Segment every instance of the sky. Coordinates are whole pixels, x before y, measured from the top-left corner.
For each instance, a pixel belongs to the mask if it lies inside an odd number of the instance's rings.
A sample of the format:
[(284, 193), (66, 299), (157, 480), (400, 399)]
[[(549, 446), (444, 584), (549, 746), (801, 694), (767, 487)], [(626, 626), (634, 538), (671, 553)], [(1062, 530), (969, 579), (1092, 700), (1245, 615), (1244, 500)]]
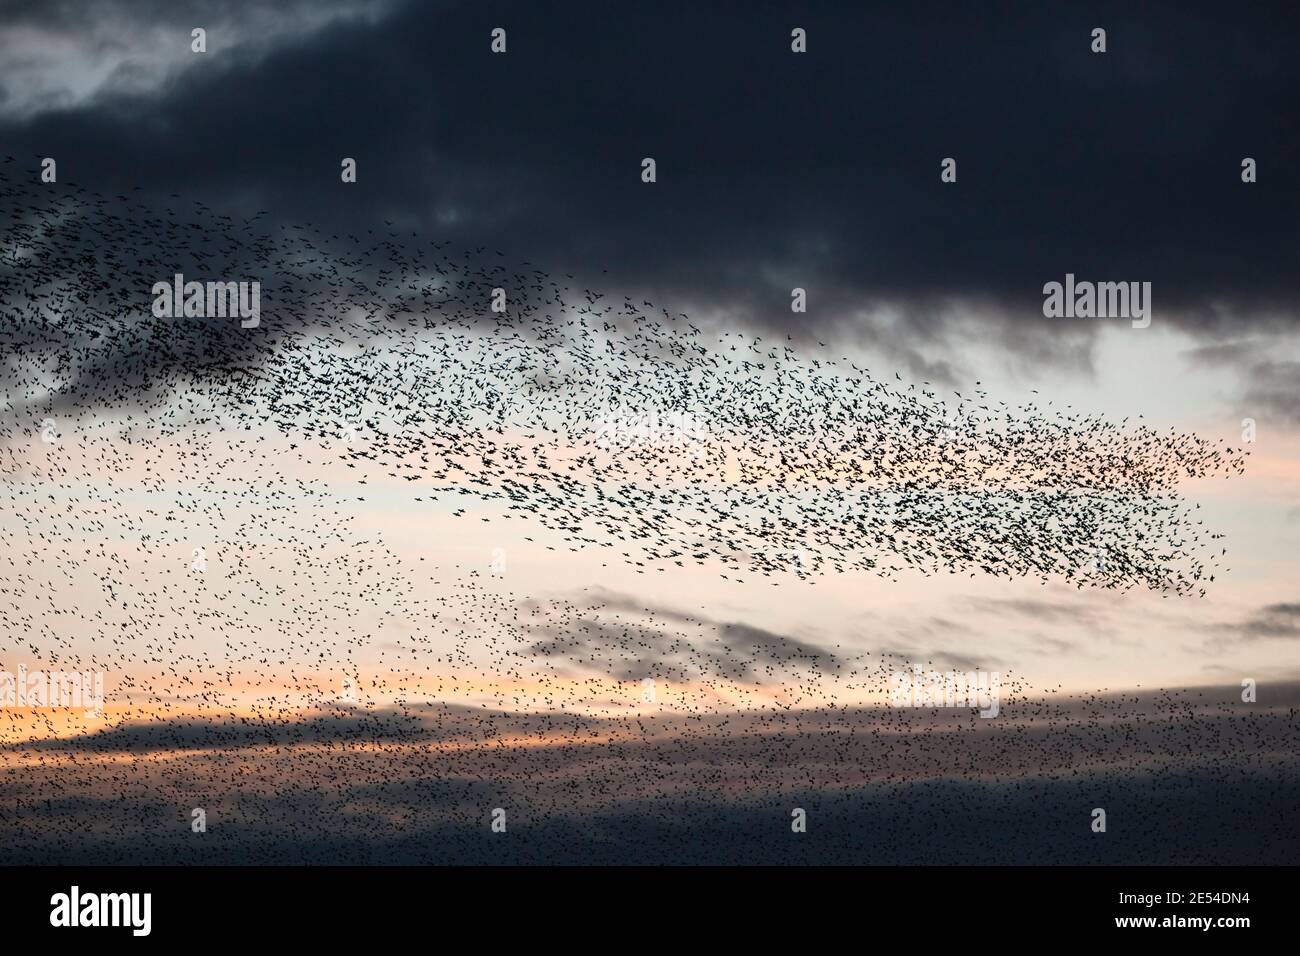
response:
[[(397, 481), (387, 468), (418, 465), (418, 450), (339, 468), (337, 449), (270, 413), (235, 435), (214, 425), (225, 411), (163, 360), (140, 362), (138, 343), (97, 342), (78, 374), (49, 373), (64, 346), (8, 318), (4, 469), (16, 507), (0, 523), (10, 547), (5, 668), (90, 660), (107, 672), (107, 718), (9, 712), (6, 737), (15, 747), (154, 720), (271, 713), (337, 702), (340, 685), (381, 711), (413, 699), (520, 714), (704, 712), (753, 717), (769, 708), (882, 705), (862, 661), (918, 662), (939, 669), (998, 671), (1018, 699), (1212, 687), (1231, 699), (1246, 679), (1281, 688), (1300, 677), (1300, 202), (1296, 12), (1282, 4), (949, 4), (532, 4), (433, 2), (10, 2), (0, 9), (0, 156), (12, 181), (109, 197), (120, 218), (179, 208), (213, 236), (279, 236), (308, 223), (323, 237), (375, 234), (469, 250), (473, 260), (565, 277), (565, 285), (683, 316), (723, 355), (733, 335), (782, 345), (805, 361), (867, 367), (876, 380), (954, 400), (981, 391), (994, 400), (1198, 437), (1250, 453), (1242, 474), (1181, 479), (1176, 489), (1223, 551), (1205, 595), (1084, 586), (1060, 577), (921, 573), (739, 574), (720, 562), (636, 564), (520, 513), (509, 495), (475, 497), (472, 485)], [(344, 328), (324, 311), (293, 314), (268, 271), (260, 331), (223, 335), (219, 349), (233, 364), (266, 374), (300, 375), (284, 343)], [(1150, 283), (1150, 322), (1045, 315), (1045, 283), (1078, 281)], [(180, 436), (130, 413), (132, 400), (167, 394), (177, 417), (213, 418)], [(99, 250), (142, 248), (149, 241), (129, 231), (97, 239)], [(47, 446), (34, 439), (47, 415), (63, 426), (66, 441)], [(18, 392), (30, 368), (54, 376), (47, 393)], [(63, 529), (56, 516), (89, 500), (104, 507)], [(149, 327), (147, 282), (123, 305)], [(378, 360), (399, 341), (378, 336), (354, 347)], [(204, 264), (174, 248), (175, 271), (198, 275)], [(666, 696), (647, 703), (636, 695), (651, 674)], [(195, 546), (212, 566), (201, 582), (189, 570)], [(39, 184), (43, 157), (57, 160), (58, 183)], [(493, 339), (467, 326), (466, 355)], [(504, 618), (519, 648), (490, 639)], [(342, 158), (356, 159), (356, 182), (340, 181)], [(806, 30), (807, 53), (791, 51), (792, 29)], [(123, 601), (108, 581), (142, 582)], [(506, 29), (506, 53), (491, 52), (493, 29)], [(438, 365), (447, 395), (464, 382)], [(807, 311), (791, 311), (792, 289), (805, 290)], [(191, 50), (193, 29), (206, 30), (206, 52)], [(655, 182), (642, 181), (643, 158), (656, 160)], [(279, 275), (311, 274), (282, 257)], [(47, 566), (24, 569), (22, 547)], [(330, 644), (323, 658), (304, 634)]]

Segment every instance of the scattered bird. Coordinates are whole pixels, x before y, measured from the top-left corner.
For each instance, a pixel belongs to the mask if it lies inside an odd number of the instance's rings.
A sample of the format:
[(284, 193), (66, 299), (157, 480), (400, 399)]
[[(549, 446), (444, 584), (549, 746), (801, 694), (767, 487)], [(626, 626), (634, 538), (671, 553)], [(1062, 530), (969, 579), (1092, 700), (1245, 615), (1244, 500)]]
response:
[[(980, 387), (944, 399), (927, 383), (883, 382), (849, 360), (731, 332), (712, 340), (683, 314), (594, 291), (498, 252), (370, 229), (339, 233), (223, 215), (200, 203), (158, 205), (21, 176), (11, 156), (0, 167), (0, 290), (6, 442), (0, 452), (0, 623), (46, 669), (114, 674), (114, 711), (71, 735), (51, 710), (5, 711), (1, 765), (55, 794), (52, 803), (0, 790), (0, 824), (57, 858), (95, 826), (75, 808), (93, 799), (138, 860), (210, 860), (189, 839), (189, 808), (208, 807), (216, 846), (229, 839), (262, 862), (317, 861), (376, 834), (394, 843), (447, 822), (478, 829), (487, 809), (515, 800), (520, 830), (642, 799), (667, 846), (690, 860), (698, 839), (670, 821), (697, 794), (915, 785), (945, 775), (988, 780), (966, 738), (996, 734), (1000, 778), (1079, 774), (1097, 741), (1160, 767), (1186, 742), (1161, 730), (1190, 705), (1158, 697), (1125, 712), (1122, 697), (1038, 702), (1008, 673), (1009, 718), (996, 731), (969, 710), (889, 709), (889, 681), (911, 663), (888, 653), (833, 650), (700, 615), (659, 612), (594, 588), (588, 601), (503, 594), (483, 568), (422, 565), (365, 525), (369, 488), (464, 522), (520, 522), (558, 547), (604, 553), (644, 574), (696, 565), (727, 586), (811, 586), (827, 575), (1022, 577), (1083, 587), (1203, 597), (1227, 553), (1177, 491), (1185, 479), (1242, 474), (1247, 453), (1224, 444), (1039, 403), (1010, 407)], [(223, 317), (154, 319), (152, 286), (178, 273), (199, 281), (260, 281), (263, 319), (255, 329)], [(1204, 752), (1234, 746), (1236, 729), (1209, 724), (1196, 743)], [(483, 852), (466, 843), (418, 850), (443, 860)], [(1282, 734), (1262, 715), (1251, 732)]]

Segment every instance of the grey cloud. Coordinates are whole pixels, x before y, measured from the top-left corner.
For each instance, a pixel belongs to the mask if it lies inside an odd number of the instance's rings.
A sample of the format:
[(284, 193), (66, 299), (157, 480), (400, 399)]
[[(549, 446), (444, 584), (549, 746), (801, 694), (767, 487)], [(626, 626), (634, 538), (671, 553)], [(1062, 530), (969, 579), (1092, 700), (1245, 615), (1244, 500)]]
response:
[(1278, 419), (1289, 424), (1300, 424), (1300, 361), (1275, 360), (1257, 363), (1251, 367), (1246, 378), (1247, 383), (1242, 398), (1243, 408), (1259, 419)]
[[(575, 664), (598, 665), (606, 674), (620, 680), (639, 680), (649, 677), (674, 680), (690, 680), (709, 675), (738, 680), (753, 678), (761, 667), (806, 668), (829, 674), (839, 673), (846, 664), (838, 654), (808, 641), (737, 622), (717, 621), (703, 615), (689, 615), (674, 609), (648, 605), (628, 595), (597, 588), (590, 596), (595, 605), (578, 617), (562, 623), (542, 623), (535, 629), (543, 637), (528, 648), (530, 654)], [(670, 631), (662, 626), (671, 623), (678, 627)]]
[(1246, 617), (1236, 621), (1201, 624), (1200, 629), (1215, 635), (1207, 644), (1212, 648), (1219, 648), (1231, 644), (1250, 643), (1265, 640), (1300, 640), (1300, 603), (1290, 602), (1281, 602), (1263, 606)]
[[(372, 20), (395, 6), (387, 0), (369, 4), (360, 0), (247, 0), (238, 4), (214, 4), (197, 0), (147, 0), (143, 2), (43, 0), (35, 2), (7, 4), (0, 18), (0, 58), (6, 65), (0, 81), (0, 120), (24, 120), (50, 111), (64, 111), (124, 97), (167, 95), (181, 73), (202, 68), (222, 72), (236, 64), (246, 68), (278, 46), (301, 41), (328, 25)], [(207, 54), (197, 54), (191, 50), (191, 32), (195, 27), (206, 30)]]
[[(144, 102), (109, 94), (0, 128), (15, 155), (95, 156), (82, 178), (94, 189), (196, 192), (234, 212), (267, 207), (280, 222), (313, 221), (327, 227), (385, 220), (465, 244), (493, 243), (513, 257), (701, 310), (717, 307), (796, 338), (868, 336), (914, 375), (945, 385), (961, 377), (960, 344), (976, 334), (1020, 362), (1089, 371), (1096, 320), (1049, 321), (1042, 314), (1042, 284), (1070, 272), (1094, 279), (1152, 281), (1159, 320), (1215, 340), (1294, 327), (1300, 285), (1290, 251), (1300, 239), (1300, 199), (1282, 171), (1300, 165), (1300, 131), (1276, 120), (1300, 108), (1300, 64), (1289, 54), (1295, 11), (1270, 10), (1248, 19), (1216, 4), (1159, 3), (1110, 13), (1115, 50), (1103, 59), (1087, 52), (1088, 16), (1028, 10), (1011, 25), (978, 8), (944, 5), (814, 8), (804, 18), (816, 52), (803, 59), (785, 52), (788, 15), (743, 4), (654, 4), (609, 21), (598, 4), (513, 10), (509, 55), (487, 53), (488, 20), (475, 4), (407, 3), (372, 14), (339, 0), (266, 49), (232, 52), (219, 69), (171, 75)], [(34, 4), (5, 10), (6, 27), (34, 23), (52, 36), (84, 38), (68, 3), (41, 17)], [(97, 20), (181, 22), (203, 9), (157, 4), (123, 11), (105, 2), (91, 7)], [(293, 22), (301, 7), (258, 2), (228, 7), (240, 31)], [(62, 95), (34, 63), (10, 81), (9, 106)], [(336, 162), (345, 154), (360, 159), (358, 188), (338, 195)], [(812, 305), (805, 316), (789, 311), (789, 286), (807, 287)], [(650, 188), (638, 180), (640, 158), (655, 153), (660, 180)], [(1260, 182), (1240, 183), (1239, 161), (1247, 153), (1260, 161)], [(939, 158), (958, 157), (959, 183), (939, 183)], [(157, 64), (136, 64), (132, 44), (108, 39), (141, 76)], [(863, 319), (864, 311), (884, 307), (897, 317), (887, 326)], [(659, 62), (670, 49), (674, 68), (644, 71), (634, 64)]]

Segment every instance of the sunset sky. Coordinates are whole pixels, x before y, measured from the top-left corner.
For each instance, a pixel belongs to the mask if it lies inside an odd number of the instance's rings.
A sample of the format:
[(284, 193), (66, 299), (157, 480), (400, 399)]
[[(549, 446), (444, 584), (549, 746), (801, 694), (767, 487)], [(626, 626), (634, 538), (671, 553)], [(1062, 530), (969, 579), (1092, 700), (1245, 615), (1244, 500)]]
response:
[[(119, 212), (201, 207), (214, 235), (244, 236), (230, 221), (280, 236), (305, 223), (327, 235), (372, 234), (449, 243), (484, 261), (564, 276), (566, 284), (686, 316), (721, 355), (737, 332), (791, 348), (804, 361), (852, 363), (892, 386), (988, 399), (1203, 438), (1249, 452), (1244, 474), (1182, 481), (1176, 490), (1225, 552), (1204, 597), (983, 574), (737, 574), (719, 562), (629, 564), (617, 548), (578, 547), (562, 533), (464, 484), (395, 479), (387, 464), (349, 461), (311, 429), (334, 411), (304, 409), (302, 428), (287, 432), (271, 413), (235, 420), (184, 377), (136, 378), (135, 357), (106, 350), (82, 382), (55, 368), (56, 348), (8, 323), (0, 524), (2, 669), (88, 667), (105, 672), (105, 714), (4, 709), (0, 729), (8, 770), (67, 759), (54, 745), (152, 721), (185, 739), (187, 720), (312, 721), (318, 712), (399, 714), (426, 705), (591, 719), (644, 715), (660, 743), (692, 739), (683, 715), (738, 715), (731, 753), (769, 711), (884, 705), (870, 670), (915, 662), (934, 669), (998, 671), (1016, 701), (1211, 687), (1228, 703), (1246, 678), (1278, 689), (1269, 706), (1292, 704), (1300, 669), (1300, 196), (1300, 87), (1292, 21), (1269, 5), (1109, 4), (1048, 14), (1031, 4), (879, 6), (646, 4), (615, 14), (600, 4), (510, 5), (443, 2), (15, 3), (0, 11), (0, 152), (9, 181), (105, 196)], [(1069, 274), (1093, 281), (1151, 282), (1152, 323), (1044, 316), (1042, 287)], [(501, 745), (541, 747), (626, 733), (601, 725), (499, 727)], [(134, 787), (165, 770), (110, 747), (89, 760), (124, 764)], [(133, 415), (132, 401), (147, 394), (170, 401), (167, 429)], [(286, 328), (273, 293), (263, 292), (263, 343)], [(75, 396), (117, 377), (122, 395), (89, 408)], [(226, 778), (224, 743), (188, 775)], [(654, 701), (641, 696), (651, 654), (663, 667)], [(201, 278), (206, 264), (176, 249), (175, 271)], [(259, 748), (249, 774), (273, 782), (276, 764)], [(626, 785), (618, 803), (677, 789)], [(102, 250), (130, 250), (138, 236), (102, 236)], [(252, 371), (274, 367), (252, 346), (239, 359)], [(58, 183), (39, 184), (42, 157), (57, 159)], [(10, 233), (2, 271), (28, 254)], [(340, 183), (341, 158), (357, 158), (357, 182)], [(792, 28), (807, 30), (808, 53), (790, 52)], [(509, 33), (504, 56), (488, 49), (494, 27)], [(656, 158), (657, 182), (641, 181), (642, 157)], [(957, 182), (940, 182), (944, 158), (957, 159)], [(793, 288), (807, 290), (807, 312), (790, 311)], [(378, 338), (353, 347), (379, 355), (394, 344)], [(464, 780), (492, 771), (465, 755)], [(1107, 30), (1106, 53), (1089, 50), (1096, 26)], [(38, 439), (45, 418), (57, 423), (58, 443)], [(1243, 158), (1257, 160), (1258, 181), (1242, 182)], [(206, 30), (207, 52), (191, 51), (193, 28)], [(15, 201), (6, 229), (28, 213)]]

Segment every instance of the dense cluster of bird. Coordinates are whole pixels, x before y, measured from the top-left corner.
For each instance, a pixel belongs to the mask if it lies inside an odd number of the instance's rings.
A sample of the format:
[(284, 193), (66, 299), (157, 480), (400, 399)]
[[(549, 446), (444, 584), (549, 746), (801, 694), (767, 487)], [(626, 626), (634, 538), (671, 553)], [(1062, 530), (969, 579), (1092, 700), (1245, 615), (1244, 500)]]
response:
[[(910, 662), (812, 645), (739, 625), (642, 609), (606, 593), (584, 600), (522, 598), (488, 585), (485, 568), (426, 564), (368, 526), (355, 486), (417, 504), (471, 521), (493, 514), (524, 518), (574, 548), (608, 549), (640, 572), (699, 564), (730, 582), (814, 580), (828, 574), (1029, 576), (1095, 587), (1203, 595), (1225, 552), (1177, 490), (1184, 479), (1240, 473), (1247, 454), (1222, 443), (1056, 408), (1051, 401), (1011, 407), (978, 387), (949, 401), (927, 385), (880, 381), (854, 362), (749, 335), (708, 335), (683, 315), (573, 287), (540, 269), (398, 231), (351, 233), (233, 219), (196, 202), (189, 210), (34, 181), (10, 157), (0, 167), (0, 350), (6, 441), (0, 452), (0, 614), (6, 667), (21, 657), (49, 668), (115, 674), (114, 708), (71, 735), (53, 711), (4, 712), (0, 824), (57, 846), (92, 833), (99, 812), (128, 830), (136, 858), (200, 859), (191, 845), (174, 839), (157, 808), (209, 807), (214, 828), (261, 860), (319, 859), (363, 832), (391, 845), (513, 800), (522, 820), (543, 828), (573, 813), (653, 801), (652, 830), (693, 794), (822, 791), (952, 776), (1072, 775), (1088, 765), (1082, 742), (1097, 733), (1147, 767), (1176, 766), (1177, 743), (1141, 717), (1078, 725), (1004, 675), (1004, 691), (1021, 716), (992, 730), (975, 715), (882, 708), (891, 674)], [(178, 273), (197, 280), (261, 282), (262, 318), (254, 329), (227, 318), (154, 318), (152, 287)], [(1234, 749), (1287, 728), (1213, 723), (1195, 753)], [(410, 853), (452, 860), (476, 853), (465, 842)]]
[[(11, 171), (0, 182), (0, 196), (8, 207), (0, 276), (6, 326), (7, 394), (14, 425), (33, 438), (46, 415), (128, 404), (164, 429), (191, 427), (175, 419), (178, 390), (228, 429), (269, 427), (348, 444), (346, 462), (376, 461), (390, 477), (509, 503), (582, 545), (619, 549), (640, 567), (707, 562), (752, 573), (901, 572), (1058, 576), (1084, 585), (1202, 593), (1222, 552), (1175, 490), (1181, 478), (1241, 472), (1246, 453), (1188, 434), (1158, 432), (1034, 403), (1012, 408), (978, 388), (949, 402), (924, 385), (888, 385), (847, 359), (805, 358), (790, 344), (724, 333), (713, 346), (686, 317), (568, 287), (539, 269), (513, 271), (480, 248), (454, 254), (441, 243), (397, 235), (329, 235), (305, 225), (260, 232), (254, 220), (238, 224), (198, 203), (189, 217), (110, 197), (16, 181)], [(179, 272), (218, 281), (260, 280), (264, 318), (254, 330), (220, 318), (154, 320), (152, 287)]]

